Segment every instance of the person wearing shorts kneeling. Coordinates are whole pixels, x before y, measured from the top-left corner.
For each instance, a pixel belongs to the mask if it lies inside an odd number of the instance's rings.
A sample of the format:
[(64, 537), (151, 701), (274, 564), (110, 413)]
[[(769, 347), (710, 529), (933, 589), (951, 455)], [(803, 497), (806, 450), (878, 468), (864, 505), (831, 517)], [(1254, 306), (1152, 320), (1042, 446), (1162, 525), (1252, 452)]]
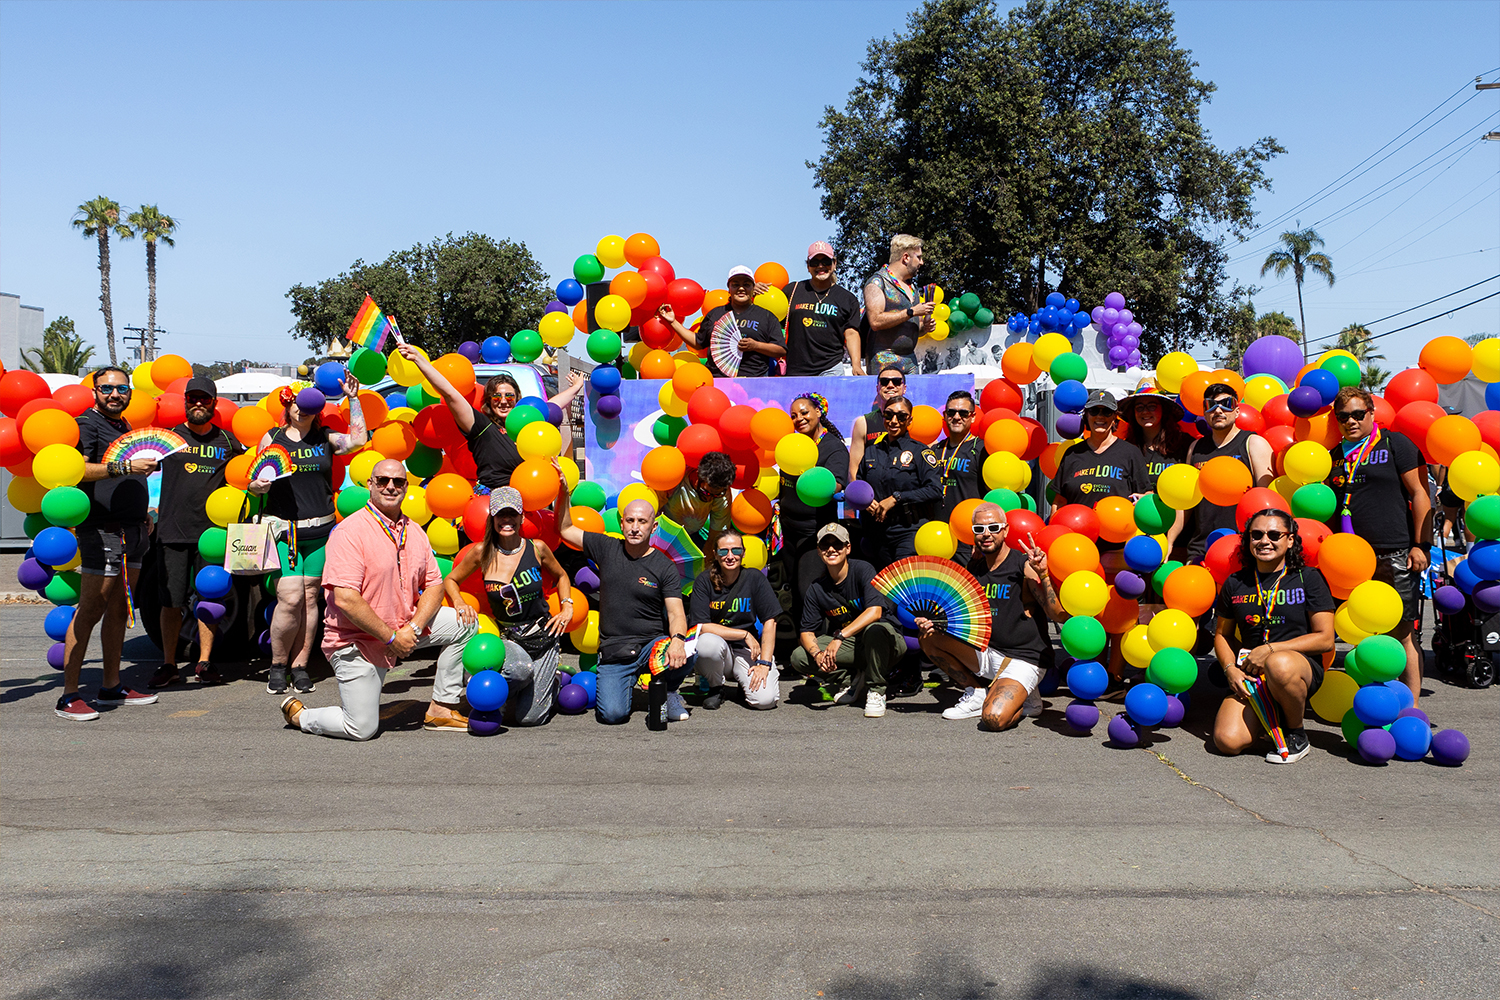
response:
[(1306, 755), (1311, 747), (1302, 724), (1307, 702), (1324, 680), (1323, 654), (1334, 650), (1336, 604), (1320, 571), (1304, 565), (1301, 540), (1292, 517), (1284, 511), (1269, 508), (1252, 516), (1241, 536), (1241, 570), (1230, 576), (1219, 593), (1214, 651), (1229, 683), (1229, 695), (1221, 704), (1213, 730), (1213, 743), (1220, 753), (1233, 756), (1248, 750), (1255, 740), (1266, 735), (1249, 702), (1244, 680), (1251, 676), (1264, 682), (1280, 710), (1288, 751), (1286, 758), (1274, 750), (1265, 755), (1268, 763), (1292, 763)]
[(922, 650), (943, 672), (967, 685), (958, 703), (943, 712), (944, 719), (961, 720), (979, 717), (984, 728), (999, 732), (1017, 723), (1021, 717), (1039, 715), (1043, 707), (1037, 690), (1052, 653), (1041, 614), (1060, 622), (1068, 618), (1050, 582), (1045, 551), (1021, 541), (1021, 549), (1007, 546), (1008, 524), (999, 505), (984, 502), (975, 509), (972, 520), (975, 554), (968, 568), (984, 590), (991, 606), (992, 628), (989, 646), (982, 650), (940, 630), (938, 624), (926, 618), (916, 618)]

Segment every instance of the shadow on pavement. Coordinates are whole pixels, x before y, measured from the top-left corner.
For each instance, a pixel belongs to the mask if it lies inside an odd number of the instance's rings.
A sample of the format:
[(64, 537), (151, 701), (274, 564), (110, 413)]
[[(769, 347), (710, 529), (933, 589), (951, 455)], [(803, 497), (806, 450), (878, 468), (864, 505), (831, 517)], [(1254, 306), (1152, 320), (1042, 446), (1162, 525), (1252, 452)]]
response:
[(883, 1000), (900, 997), (923, 997), (943, 1000), (1086, 1000), (1206, 1000), (1206, 995), (1162, 982), (1126, 976), (1089, 965), (1046, 966), (1037, 970), (1030, 983), (1016, 991), (1004, 990), (994, 980), (988, 979), (966, 960), (933, 957), (924, 968), (900, 977), (853, 974), (842, 976), (824, 989), (825, 996), (839, 1000)]

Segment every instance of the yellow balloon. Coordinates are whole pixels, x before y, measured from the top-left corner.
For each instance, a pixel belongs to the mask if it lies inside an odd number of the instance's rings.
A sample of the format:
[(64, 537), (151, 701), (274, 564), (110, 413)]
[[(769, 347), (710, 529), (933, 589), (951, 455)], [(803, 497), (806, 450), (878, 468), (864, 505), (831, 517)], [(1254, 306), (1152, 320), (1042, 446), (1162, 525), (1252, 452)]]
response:
[(18, 511), (25, 514), (40, 513), (43, 496), (48, 489), (32, 477), (14, 476), (7, 490), (7, 497), (12, 506)]
[(402, 406), (390, 410), (387, 415), (387, 420), (397, 420), (408, 424), (412, 422), (417, 415), (417, 411), (410, 407)]
[(76, 447), (60, 443), (45, 445), (35, 456), (32, 465), (33, 476), (40, 485), (49, 489), (75, 486), (82, 480), (84, 473), (84, 458)]
[(368, 480), (374, 468), (383, 458), (380, 454), (372, 449), (358, 452), (351, 460), (348, 467), (348, 475), (351, 483), (363, 487), (368, 487)]
[(617, 235), (610, 235), (601, 239), (596, 246), (595, 255), (606, 268), (614, 269), (624, 267), (626, 263), (625, 248), (625, 240)]
[(919, 555), (950, 559), (955, 555), (957, 547), (957, 539), (948, 523), (938, 520), (933, 520), (922, 525), (915, 536), (915, 548)]
[(1399, 625), (1403, 615), (1403, 603), (1399, 594), (1391, 584), (1376, 580), (1370, 580), (1356, 586), (1351, 592), (1346, 604), (1351, 622), (1359, 629), (1373, 636), (1388, 633)]
[(1199, 370), (1197, 362), (1189, 355), (1183, 352), (1172, 352), (1162, 357), (1156, 368), (1157, 385), (1168, 393), (1178, 393), (1185, 377)]
[(658, 402), (660, 407), (668, 416), (681, 417), (686, 415), (688, 403), (676, 395), (672, 380), (666, 380), (659, 389), (658, 396)]
[(646, 355), (651, 349), (648, 345), (643, 342), (638, 342), (631, 346), (630, 350), (627, 356), (627, 360), (630, 365), (638, 370)]
[(1109, 588), (1102, 577), (1091, 571), (1077, 571), (1068, 575), (1059, 589), (1059, 598), (1064, 607), (1070, 614), (1085, 617), (1096, 616), (1104, 610), (1109, 598)]
[(789, 305), (787, 298), (780, 288), (772, 286), (765, 292), (754, 298), (754, 303), (771, 312), (779, 320), (784, 322), (788, 313)]
[(949, 322), (945, 321), (937, 321), (932, 331), (928, 335), (932, 340), (939, 341), (945, 340), (950, 335), (951, 329)]
[(775, 461), (782, 471), (793, 476), (798, 476), (817, 465), (818, 456), (817, 446), (809, 436), (794, 433), (784, 436), (775, 449)]
[(1157, 495), (1167, 505), (1178, 510), (1187, 510), (1196, 506), (1203, 498), (1198, 486), (1198, 470), (1192, 466), (1184, 463), (1178, 463), (1170, 466), (1161, 473), (1157, 481)]
[(1121, 650), (1127, 662), (1141, 669), (1147, 668), (1158, 650), (1149, 639), (1149, 626), (1138, 624), (1129, 630), (1124, 636), (1121, 642)]
[(753, 487), (758, 490), (769, 499), (774, 500), (778, 497), (780, 486), (780, 471), (774, 467), (769, 467), (761, 470)]
[(623, 331), (630, 323), (631, 308), (627, 300), (620, 295), (608, 294), (599, 299), (594, 308), (594, 318), (600, 327), (616, 332)]
[(1453, 492), (1469, 502), (1481, 496), (1500, 492), (1500, 462), (1479, 451), (1470, 451), (1456, 457), (1449, 469), (1448, 483)]
[(1347, 601), (1337, 609), (1335, 616), (1335, 627), (1336, 633), (1340, 639), (1352, 645), (1356, 645), (1365, 638), (1367, 638), (1372, 634), (1356, 626), (1351, 617), (1349, 606)]
[(1327, 670), (1322, 684), (1309, 700), (1309, 705), (1318, 716), (1328, 722), (1338, 725), (1353, 706), (1355, 696), (1361, 687), (1355, 680), (1342, 670)]
[(65, 564), (52, 567), (55, 572), (70, 572), (76, 570), (81, 564), (81, 552), (75, 550), (73, 557)]
[(566, 347), (571, 341), (575, 332), (575, 328), (570, 315), (566, 312), (552, 312), (544, 315), (538, 325), (538, 332), (546, 345), (555, 348)]
[(516, 448), (524, 459), (550, 459), (559, 455), (562, 448), (562, 437), (559, 428), (544, 420), (536, 420), (521, 429), (515, 440)]
[(559, 456), (558, 462), (570, 492), (575, 489), (581, 477), (581, 473), (576, 463), (570, 456)]
[(1059, 333), (1043, 333), (1033, 345), (1033, 359), (1037, 366), (1044, 372), (1050, 369), (1052, 362), (1060, 355), (1072, 352), (1072, 344), (1069, 338)]
[(1473, 348), (1471, 362), (1473, 374), (1481, 381), (1487, 383), (1500, 382), (1500, 338), (1491, 337), (1482, 341)]
[(244, 491), (228, 486), (216, 488), (209, 496), (205, 504), (205, 510), (211, 521), (220, 527), (225, 527), (240, 520), (246, 495)]
[(947, 322), (951, 314), (951, 307), (944, 303), (939, 302), (935, 307), (932, 315), (936, 322)]
[(445, 519), (437, 518), (430, 523), (426, 530), (429, 541), (435, 553), (441, 555), (452, 555), (458, 552), (461, 547), (458, 530), (451, 521)]
[(702, 362), (698, 355), (692, 351), (685, 348), (676, 352), (671, 355), (675, 362), (679, 362), (678, 368), (683, 364), (701, 364)]
[(409, 485), (401, 505), (401, 510), (410, 518), (419, 525), (425, 525), (432, 516), (425, 500), (425, 488), (415, 485)]
[(991, 489), (1004, 488), (1019, 492), (1023, 490), (1029, 485), (1032, 475), (1030, 465), (1009, 452), (996, 452), (986, 459), (981, 471), (985, 482)]
[[(398, 351), (393, 350), (387, 358), (387, 374), (395, 383), (404, 387), (411, 387), (423, 381), (422, 375), (415, 363), (407, 361)], [(420, 347), (414, 348), (421, 354), (424, 360), (430, 360), (426, 352)]]
[(133, 371), (131, 377), (131, 383), (136, 391), (142, 391), (154, 396), (159, 395), (162, 391), (155, 383), (150, 374), (150, 370), (152, 362), (146, 361), (137, 366)]
[(1295, 443), (1285, 452), (1284, 465), (1287, 476), (1300, 485), (1323, 482), (1332, 470), (1332, 458), (1328, 449), (1320, 443), (1309, 440)]
[(575, 648), (581, 653), (589, 654), (597, 653), (599, 641), (599, 611), (590, 610), (584, 624), (568, 634)]
[(500, 635), (496, 621), (489, 615), (482, 612), (478, 614), (478, 627), (480, 634)]
[(768, 549), (763, 540), (754, 535), (742, 536), (746, 552), (742, 558), (742, 565), (747, 568), (763, 570), (768, 563)]
[(1166, 609), (1155, 614), (1147, 627), (1147, 636), (1152, 647), (1157, 650), (1168, 648), (1191, 650), (1197, 639), (1197, 626), (1191, 616), (1181, 610)]
[(1270, 488), (1279, 494), (1290, 504), (1293, 495), (1300, 486), (1286, 475), (1275, 477), (1270, 484)]
[(1287, 392), (1287, 388), (1276, 377), (1268, 375), (1257, 375), (1246, 381), (1246, 385), (1244, 401), (1258, 410), (1273, 398)]
[(618, 510), (622, 511), (631, 503), (638, 499), (643, 499), (649, 502), (654, 510), (659, 512), (660, 503), (656, 492), (642, 483), (631, 483), (622, 489), (618, 496)]
[(945, 300), (945, 293), (942, 287), (934, 284), (932, 287), (932, 294), (930, 300), (936, 304), (942, 304)]

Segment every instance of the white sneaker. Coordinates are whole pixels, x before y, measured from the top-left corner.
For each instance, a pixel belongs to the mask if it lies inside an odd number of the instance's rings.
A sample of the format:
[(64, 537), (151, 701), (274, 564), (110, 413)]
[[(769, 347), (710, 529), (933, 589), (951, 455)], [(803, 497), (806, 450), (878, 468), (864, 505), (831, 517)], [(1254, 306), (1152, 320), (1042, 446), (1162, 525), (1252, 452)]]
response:
[(673, 722), (687, 721), (690, 715), (682, 695), (677, 692), (669, 692), (666, 697), (666, 709), (668, 721)]
[(971, 687), (967, 687), (956, 704), (942, 712), (942, 718), (949, 720), (964, 720), (979, 717), (982, 713), (984, 703), (987, 696), (987, 689)]
[(859, 683), (856, 681), (847, 686), (839, 689), (833, 698), (831, 704), (836, 706), (853, 704), (857, 698)]
[(867, 694), (864, 713), (865, 718), (874, 718), (883, 717), (886, 710), (886, 695), (872, 691)]
[(1022, 712), (1022, 716), (1028, 718), (1033, 718), (1041, 715), (1044, 708), (1041, 696), (1038, 690), (1033, 690), (1028, 695), (1023, 704)]

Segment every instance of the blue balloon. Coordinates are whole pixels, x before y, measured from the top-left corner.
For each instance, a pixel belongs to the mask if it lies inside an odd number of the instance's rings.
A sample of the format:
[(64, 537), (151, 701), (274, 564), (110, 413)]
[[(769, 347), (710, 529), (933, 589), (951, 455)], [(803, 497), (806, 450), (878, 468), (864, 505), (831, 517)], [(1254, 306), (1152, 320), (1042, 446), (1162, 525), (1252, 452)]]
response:
[(1355, 696), (1353, 707), (1358, 719), (1366, 725), (1374, 727), (1383, 727), (1393, 722), (1399, 715), (1402, 706), (1396, 694), (1381, 683), (1362, 686)]
[(1468, 559), (1464, 559), (1457, 564), (1454, 573), (1454, 581), (1457, 587), (1466, 595), (1472, 595), (1475, 589), (1486, 581), (1478, 576), (1470, 565)]
[(1156, 684), (1146, 682), (1136, 684), (1129, 689), (1125, 698), (1125, 708), (1131, 720), (1138, 725), (1145, 727), (1158, 725), (1165, 718), (1168, 707), (1166, 692)]
[(329, 361), (320, 365), (315, 369), (313, 379), (314, 386), (320, 390), (327, 397), (336, 398), (343, 395), (343, 384), (347, 371), (344, 365), (335, 361)]
[(1028, 321), (1027, 332), (1033, 336), (1038, 335), (1043, 332), (1041, 321), (1034, 316)]
[(32, 544), (33, 557), (40, 563), (50, 567), (65, 565), (71, 561), (78, 550), (77, 540), (71, 531), (63, 527), (51, 526), (38, 533)]
[(1206, 540), (1206, 546), (1210, 547), (1222, 538), (1238, 534), (1234, 529), (1226, 528), (1219, 528), (1210, 533)]
[(1073, 697), (1091, 702), (1104, 694), (1107, 688), (1109, 678), (1106, 670), (1098, 661), (1087, 660), (1075, 663), (1067, 672), (1067, 686)]
[(532, 406), (540, 413), (545, 414), (547, 411), (547, 401), (539, 396), (525, 396), (520, 399), (517, 404), (519, 406)]
[(48, 637), (59, 642), (64, 641), (68, 630), (76, 610), (74, 606), (57, 606), (48, 613), (44, 621), (44, 630)]
[(1138, 535), (1126, 541), (1123, 551), (1124, 558), (1130, 569), (1140, 573), (1151, 573), (1162, 564), (1164, 557), (1160, 543), (1154, 538), (1148, 535)]
[(1421, 719), (1413, 717), (1400, 717), (1391, 724), (1389, 731), (1396, 744), (1395, 756), (1403, 760), (1412, 761), (1419, 760), (1426, 756), (1432, 742), (1432, 735), (1429, 725)]
[(1065, 300), (1063, 307), (1067, 312), (1078, 313), (1081, 308), (1081, 303), (1075, 298), (1070, 297)]
[(1087, 328), (1092, 322), (1090, 315), (1088, 313), (1079, 311), (1075, 313), (1072, 321), (1072, 325), (1075, 330), (1081, 331)]
[(232, 576), (220, 566), (210, 565), (202, 568), (195, 577), (195, 588), (199, 597), (212, 601), (227, 594), (232, 586)]
[(1383, 683), (1385, 687), (1394, 693), (1400, 704), (1400, 711), (1404, 712), (1407, 708), (1414, 708), (1414, 699), (1409, 688), (1400, 679), (1394, 679)]
[(483, 670), (473, 674), (467, 685), (466, 692), (471, 707), (476, 710), (485, 712), (498, 711), (504, 704), (508, 697), (508, 683), (501, 674), (493, 670)]
[(1500, 580), (1500, 541), (1485, 540), (1475, 543), (1469, 551), (1468, 560), (1471, 570), (1480, 578), (1486, 580)]
[(896, 608), (896, 616), (904, 628), (915, 631), (917, 626), (913, 612), (904, 605), (898, 604)]
[(608, 395), (617, 394), (622, 380), (621, 374), (618, 368), (607, 365), (600, 365), (594, 369), (590, 375), (590, 385), (598, 393)]
[(1054, 392), (1054, 404), (1058, 410), (1067, 413), (1077, 413), (1082, 411), (1087, 402), (1088, 391), (1081, 381), (1069, 379), (1064, 381), (1057, 386)]
[(407, 401), (404, 388), (388, 393), (385, 398), (388, 409), (394, 409), (407, 406)]
[(560, 282), (556, 289), (556, 295), (558, 300), (570, 307), (574, 306), (584, 299), (585, 291), (582, 285), (576, 280), (572, 278), (567, 278)]
[(1050, 293), (1046, 297), (1045, 302), (1047, 306), (1055, 308), (1063, 306), (1067, 301), (1065, 296), (1059, 292), (1055, 291)]
[(587, 707), (593, 707), (596, 701), (597, 687), (597, 675), (589, 671), (582, 671), (574, 676), (573, 683), (586, 691), (588, 696)]
[(1500, 382), (1487, 384), (1485, 390), (1485, 409), (1500, 409)]
[(509, 360), (511, 354), (510, 343), (501, 336), (492, 336), (485, 339), (481, 345), (481, 357), (485, 362), (495, 364), (504, 363)]
[(1311, 386), (1318, 391), (1322, 400), (1322, 405), (1331, 405), (1336, 397), (1340, 387), (1337, 377), (1330, 372), (1320, 368), (1314, 368), (1306, 373), (1300, 381), (1299, 386)]

